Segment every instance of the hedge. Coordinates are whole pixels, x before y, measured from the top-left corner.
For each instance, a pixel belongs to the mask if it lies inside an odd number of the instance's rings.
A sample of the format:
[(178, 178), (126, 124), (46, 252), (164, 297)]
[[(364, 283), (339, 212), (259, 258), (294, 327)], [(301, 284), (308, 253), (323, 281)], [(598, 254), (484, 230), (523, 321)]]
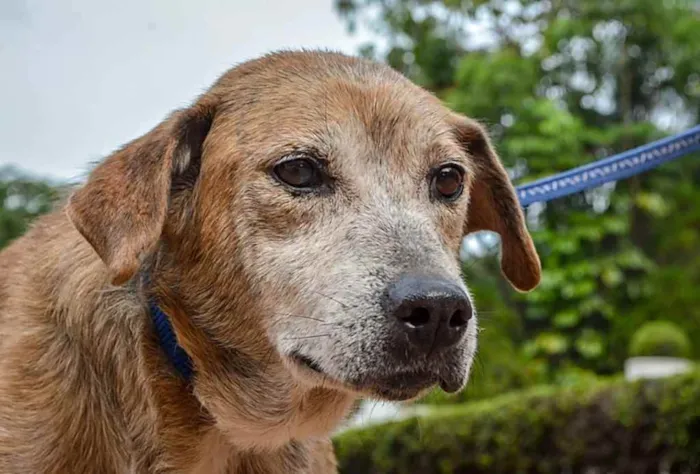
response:
[(684, 330), (674, 323), (669, 321), (659, 320), (644, 323), (633, 335), (631, 340), (629, 352), (631, 357), (650, 356), (660, 356), (685, 358), (689, 357), (692, 351), (690, 341)]
[(436, 407), (429, 415), (363, 429), (355, 429), (341, 433), (334, 440), (341, 474), (476, 474), (487, 473), (530, 474), (597, 473), (601, 474), (690, 473), (700, 473), (700, 371), (665, 379), (631, 383), (619, 379), (600, 381), (582, 386), (567, 388), (540, 387), (484, 401), (449, 407)]

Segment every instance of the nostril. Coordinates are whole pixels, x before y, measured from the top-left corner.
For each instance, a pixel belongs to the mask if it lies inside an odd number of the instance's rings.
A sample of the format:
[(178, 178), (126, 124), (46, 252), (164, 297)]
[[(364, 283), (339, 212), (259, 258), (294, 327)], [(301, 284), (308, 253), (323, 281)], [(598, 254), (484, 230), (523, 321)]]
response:
[(430, 311), (423, 307), (419, 307), (412, 309), (408, 316), (401, 319), (404, 323), (416, 328), (424, 326), (429, 323), (430, 319)]
[(450, 318), (449, 323), (449, 327), (454, 328), (460, 328), (468, 323), (469, 318), (463, 310), (456, 310)]

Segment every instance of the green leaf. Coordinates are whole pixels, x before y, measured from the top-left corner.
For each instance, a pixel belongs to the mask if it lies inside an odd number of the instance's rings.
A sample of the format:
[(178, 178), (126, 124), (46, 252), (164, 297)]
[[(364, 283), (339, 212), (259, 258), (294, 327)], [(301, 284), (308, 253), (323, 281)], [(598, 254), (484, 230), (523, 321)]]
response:
[(624, 234), (628, 233), (629, 226), (627, 221), (626, 216), (611, 216), (602, 220), (602, 224), (604, 229), (609, 233), (617, 235)]
[(579, 313), (572, 309), (558, 312), (554, 318), (554, 323), (556, 327), (564, 329), (574, 327), (579, 323), (581, 318)]
[(564, 285), (561, 292), (562, 296), (567, 299), (576, 298), (581, 298), (589, 295), (595, 292), (596, 288), (596, 283), (592, 280), (581, 280), (583, 281), (574, 282)]
[(640, 208), (645, 210), (650, 214), (658, 218), (666, 217), (671, 209), (663, 196), (657, 193), (649, 192), (639, 192), (636, 196), (635, 202)]
[(605, 346), (601, 335), (596, 331), (592, 329), (585, 329), (576, 340), (575, 345), (576, 350), (584, 357), (588, 359), (596, 359), (603, 355)]
[(603, 282), (607, 287), (612, 288), (616, 287), (624, 281), (624, 276), (622, 272), (618, 268), (611, 266), (607, 266), (601, 274), (601, 278)]
[(559, 333), (546, 332), (548, 333), (542, 333), (536, 338), (535, 343), (538, 350), (539, 351), (549, 355), (563, 354), (569, 349), (569, 342), (565, 336)]
[(555, 251), (566, 255), (570, 255), (575, 253), (579, 250), (580, 246), (579, 247), (578, 242), (572, 239), (561, 239), (554, 242), (553, 249)]

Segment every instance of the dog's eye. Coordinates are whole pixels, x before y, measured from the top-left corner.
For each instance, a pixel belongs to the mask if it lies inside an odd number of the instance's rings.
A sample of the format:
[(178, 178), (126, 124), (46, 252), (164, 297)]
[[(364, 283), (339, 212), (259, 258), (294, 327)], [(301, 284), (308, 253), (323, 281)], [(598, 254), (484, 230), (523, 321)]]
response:
[(273, 170), (274, 174), (278, 180), (292, 187), (300, 189), (317, 187), (323, 184), (322, 174), (317, 163), (310, 159), (306, 158), (295, 158), (286, 160), (276, 165)]
[(464, 171), (460, 168), (454, 165), (445, 165), (435, 171), (432, 181), (432, 188), (433, 192), (437, 198), (450, 201), (457, 199), (462, 193), (464, 185)]

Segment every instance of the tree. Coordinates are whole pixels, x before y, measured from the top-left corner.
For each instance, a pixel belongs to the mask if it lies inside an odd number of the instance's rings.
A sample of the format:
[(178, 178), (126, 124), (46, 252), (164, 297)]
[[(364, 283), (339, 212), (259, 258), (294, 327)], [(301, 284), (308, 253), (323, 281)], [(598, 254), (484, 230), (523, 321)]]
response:
[(4, 247), (10, 242), (24, 233), (32, 220), (38, 216), (49, 211), (58, 194), (58, 190), (49, 183), (26, 176), (11, 168), (0, 169), (0, 248)]

